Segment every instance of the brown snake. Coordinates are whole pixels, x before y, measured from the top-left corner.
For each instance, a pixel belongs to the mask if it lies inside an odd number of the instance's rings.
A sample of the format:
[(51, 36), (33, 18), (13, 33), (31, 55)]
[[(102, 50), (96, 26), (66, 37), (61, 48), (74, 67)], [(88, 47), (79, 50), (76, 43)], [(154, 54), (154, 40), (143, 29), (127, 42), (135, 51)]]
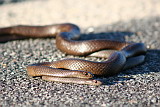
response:
[(29, 76), (42, 76), (42, 79), (49, 81), (54, 81), (66, 83), (74, 83), (83, 84), (98, 85), (102, 84), (102, 82), (98, 80), (92, 79), (93, 75), (102, 76), (111, 76), (117, 74), (121, 71), (135, 66), (140, 64), (144, 62), (145, 56), (145, 54), (147, 50), (144, 44), (142, 43), (133, 43), (121, 41), (101, 40), (94, 40), (74, 41), (79, 38), (80, 34), (80, 30), (79, 27), (73, 24), (67, 23), (63, 23), (65, 24), (59, 24), (43, 26), (27, 26), (23, 25), (17, 26), (13, 26), (4, 28), (0, 28), (0, 35), (4, 35), (7, 34), (7, 36), (0, 36), (0, 42), (1, 42), (18, 39), (22, 39), (30, 37), (34, 38), (41, 37), (56, 37), (56, 47), (67, 54), (77, 55), (82, 56), (86, 56), (88, 55), (93, 56), (104, 57), (108, 57), (107, 61), (101, 62), (97, 62), (79, 59), (66, 59), (58, 61), (52, 62), (47, 62), (34, 64), (27, 66), (27, 72)]

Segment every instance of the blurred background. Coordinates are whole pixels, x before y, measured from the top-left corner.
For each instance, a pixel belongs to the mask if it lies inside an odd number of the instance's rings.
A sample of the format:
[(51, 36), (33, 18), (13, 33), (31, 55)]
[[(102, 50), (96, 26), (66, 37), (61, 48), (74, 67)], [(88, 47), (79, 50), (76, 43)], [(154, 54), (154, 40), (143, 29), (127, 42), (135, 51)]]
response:
[(21, 24), (38, 25), (43, 25), (56, 23), (71, 22), (76, 24), (83, 28), (89, 27), (92, 26), (96, 27), (101, 25), (112, 24), (121, 21), (125, 21), (123, 22), (129, 21), (133, 19), (141, 19), (153, 17), (158, 16), (160, 16), (160, 0), (0, 0), (0, 27), (3, 27), (13, 25)]

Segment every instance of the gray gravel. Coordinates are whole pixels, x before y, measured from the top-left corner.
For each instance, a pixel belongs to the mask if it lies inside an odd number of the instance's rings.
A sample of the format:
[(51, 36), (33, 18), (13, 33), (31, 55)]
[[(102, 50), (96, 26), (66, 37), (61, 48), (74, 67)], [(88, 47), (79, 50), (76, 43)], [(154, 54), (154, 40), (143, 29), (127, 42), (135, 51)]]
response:
[[(76, 57), (71, 55), (66, 55), (58, 50), (56, 48), (54, 44), (55, 40), (53, 39), (36, 39), (18, 40), (0, 44), (0, 106), (25, 106), (45, 106), (59, 106), (63, 107), (68, 106), (84, 107), (99, 106), (103, 107), (107, 106), (118, 106), (123, 107), (127, 106), (138, 107), (136, 106), (151, 107), (160, 106), (160, 29), (160, 17), (153, 17), (148, 19), (138, 20), (134, 20), (126, 22), (121, 22), (110, 25), (104, 25), (94, 28), (83, 29), (83, 33), (81, 39), (98, 38), (105, 38), (109, 36), (114, 36), (114, 38), (111, 37), (110, 39), (117, 39), (134, 41), (139, 42), (143, 42), (149, 47), (146, 57), (145, 63), (141, 65), (125, 71), (116, 76), (110, 77), (104, 77), (98, 78), (104, 81), (105, 85), (99, 86), (80, 85), (74, 84), (64, 84), (60, 83), (48, 82), (44, 81), (39, 78), (32, 78), (27, 76), (26, 71), (26, 65), (34, 63), (48, 61), (52, 61), (59, 60), (65, 58)], [(79, 57), (82, 59), (99, 60), (97, 61), (105, 60), (91, 57), (87, 58), (83, 57)]]

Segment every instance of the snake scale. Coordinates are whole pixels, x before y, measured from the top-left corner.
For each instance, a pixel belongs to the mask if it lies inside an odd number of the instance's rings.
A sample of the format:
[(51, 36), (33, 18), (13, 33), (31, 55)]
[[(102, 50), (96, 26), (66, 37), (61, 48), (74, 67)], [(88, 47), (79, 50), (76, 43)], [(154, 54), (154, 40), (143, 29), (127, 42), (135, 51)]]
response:
[(80, 29), (77, 25), (69, 23), (64, 23), (62, 24), (58, 24), (42, 26), (29, 26), (25, 25), (13, 26), (2, 28), (0, 28), (0, 35), (4, 35), (0, 37), (0, 42), (3, 42), (11, 40), (28, 38), (47, 37), (55, 37), (56, 39), (56, 45), (58, 49), (67, 54), (77, 55), (82, 56), (88, 56), (107, 57), (107, 60), (102, 62), (97, 62), (79, 59), (65, 59), (58, 61), (52, 62), (48, 62), (32, 64), (27, 66), (27, 74), (30, 76), (42, 76), (42, 79), (49, 81), (53, 81), (65, 83), (90, 84), (88, 85), (100, 85), (103, 83), (100, 81), (92, 78), (95, 76), (110, 76), (118, 74), (121, 71), (135, 66), (140, 64), (144, 62), (145, 58), (145, 54), (147, 50), (144, 44), (142, 43), (137, 43), (121, 41), (105, 40), (107, 39), (97, 40), (99, 39), (93, 40), (91, 40), (75, 41), (79, 38), (80, 34)]

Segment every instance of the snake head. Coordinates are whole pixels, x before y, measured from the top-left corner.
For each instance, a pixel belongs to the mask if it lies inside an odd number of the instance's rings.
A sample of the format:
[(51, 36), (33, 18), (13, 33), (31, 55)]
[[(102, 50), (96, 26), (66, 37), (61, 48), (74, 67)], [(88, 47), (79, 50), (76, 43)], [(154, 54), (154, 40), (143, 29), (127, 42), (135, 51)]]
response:
[(77, 71), (76, 76), (78, 78), (87, 78), (85, 79), (93, 78), (95, 76), (91, 73), (86, 71)]
[(101, 81), (92, 79), (89, 79), (85, 81), (85, 84), (94, 85), (101, 85), (103, 83)]

